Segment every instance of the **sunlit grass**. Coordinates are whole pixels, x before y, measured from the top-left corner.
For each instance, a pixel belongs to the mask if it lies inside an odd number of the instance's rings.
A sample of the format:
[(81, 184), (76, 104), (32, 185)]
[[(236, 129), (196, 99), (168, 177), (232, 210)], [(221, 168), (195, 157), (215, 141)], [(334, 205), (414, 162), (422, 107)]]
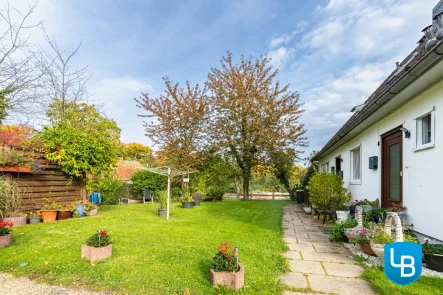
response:
[[(119, 293), (144, 294), (182, 294), (188, 291), (192, 294), (213, 294), (209, 279), (209, 269), (218, 244), (226, 241), (240, 248), (240, 260), (245, 266), (245, 287), (241, 294), (280, 294), (284, 291), (279, 281), (279, 275), (287, 269), (286, 260), (280, 255), (285, 249), (281, 233), (282, 207), (290, 201), (225, 201), (216, 203), (202, 203), (202, 206), (191, 209), (174, 208), (174, 214), (169, 222), (155, 214), (152, 205), (100, 206), (99, 216), (73, 219), (56, 223), (32, 225), (14, 229), (12, 246), (0, 250), (0, 271), (8, 272), (53, 284), (76, 286), (99, 290), (109, 290)], [(113, 258), (91, 265), (86, 261), (80, 259), (80, 246), (98, 229), (107, 229), (113, 240)], [(24, 267), (18, 266), (23, 260), (29, 263)]]

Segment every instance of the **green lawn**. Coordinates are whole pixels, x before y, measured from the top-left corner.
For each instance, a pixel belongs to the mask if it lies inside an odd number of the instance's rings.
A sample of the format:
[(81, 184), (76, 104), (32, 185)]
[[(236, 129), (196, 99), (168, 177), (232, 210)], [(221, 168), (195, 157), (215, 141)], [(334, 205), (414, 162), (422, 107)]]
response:
[(372, 268), (366, 267), (365, 274), (364, 272), (363, 278), (369, 281), (374, 289), (381, 295), (434, 295), (443, 294), (443, 279), (437, 278), (426, 277), (422, 276), (417, 281), (410, 285), (405, 287), (399, 286), (389, 281), (385, 275), (382, 268)]
[[(225, 293), (221, 290), (214, 291), (210, 286), (209, 273), (212, 258), (220, 242), (228, 242), (239, 247), (240, 261), (245, 265), (245, 288), (239, 294), (282, 294), (283, 288), (279, 281), (279, 275), (288, 269), (286, 261), (280, 254), (287, 248), (282, 241), (281, 226), (282, 207), (291, 201), (225, 201), (214, 203), (202, 203), (202, 206), (191, 209), (174, 208), (174, 214), (169, 222), (155, 215), (152, 205), (100, 206), (99, 216), (73, 219), (56, 223), (32, 225), (14, 229), (13, 236), (13, 245), (0, 250), (0, 271), (8, 272), (53, 284), (80, 286), (90, 289), (109, 290), (119, 293), (144, 294), (211, 294)], [(91, 265), (86, 261), (80, 259), (80, 249), (88, 237), (98, 229), (107, 229), (113, 240), (113, 258)], [(18, 265), (22, 260), (30, 263), (25, 268)]]

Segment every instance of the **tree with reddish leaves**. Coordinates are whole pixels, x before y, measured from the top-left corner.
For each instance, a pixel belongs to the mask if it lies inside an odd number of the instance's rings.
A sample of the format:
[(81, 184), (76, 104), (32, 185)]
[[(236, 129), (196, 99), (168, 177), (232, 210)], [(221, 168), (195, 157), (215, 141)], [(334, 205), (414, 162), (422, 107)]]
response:
[(232, 54), (228, 52), (222, 59), (220, 68), (212, 68), (208, 76), (207, 88), (213, 93), (210, 99), (211, 115), (210, 119), (211, 135), (211, 141), (216, 144), (217, 148), (229, 151), (235, 159), (242, 172), (243, 184), (243, 195), (245, 199), (249, 199), (249, 183), (252, 168), (259, 163), (268, 162), (272, 152), (290, 148), (294, 150), (298, 147), (306, 145), (304, 135), (306, 131), (303, 124), (299, 121), (303, 111), (299, 102), (299, 94), (290, 90), (288, 85), (282, 87), (276, 77), (278, 71), (273, 69), (270, 63), (270, 59), (266, 54), (256, 59), (241, 57), (239, 65), (234, 63)]
[(166, 88), (165, 93), (157, 97), (153, 97), (147, 93), (142, 93), (141, 99), (135, 99), (138, 107), (145, 109), (149, 113), (139, 116), (150, 119), (145, 124), (146, 135), (162, 150), (162, 154), (166, 161), (181, 169), (191, 169), (197, 165), (200, 158), (198, 155), (202, 152), (207, 141), (206, 136), (205, 126), (207, 122), (208, 108), (206, 93), (206, 89), (198, 87), (200, 85), (193, 86), (187, 81), (184, 87), (180, 87), (179, 83), (175, 83), (167, 77), (164, 78)]

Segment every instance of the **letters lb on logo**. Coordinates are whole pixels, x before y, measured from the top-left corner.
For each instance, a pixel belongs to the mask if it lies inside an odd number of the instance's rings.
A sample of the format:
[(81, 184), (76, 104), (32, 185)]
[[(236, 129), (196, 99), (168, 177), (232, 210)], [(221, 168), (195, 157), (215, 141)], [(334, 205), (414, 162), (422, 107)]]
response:
[(422, 246), (418, 244), (406, 242), (395, 242), (384, 246), (384, 270), (385, 274), (390, 281), (401, 286), (406, 286), (415, 282), (422, 275)]

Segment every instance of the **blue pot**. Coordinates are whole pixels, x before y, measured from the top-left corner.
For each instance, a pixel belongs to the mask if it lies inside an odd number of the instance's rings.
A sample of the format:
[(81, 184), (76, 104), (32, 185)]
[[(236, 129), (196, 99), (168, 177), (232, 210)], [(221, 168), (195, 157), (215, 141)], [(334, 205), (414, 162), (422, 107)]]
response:
[(79, 216), (82, 217), (86, 215), (84, 209), (84, 204), (78, 204), (76, 205), (75, 205), (78, 212), (79, 212)]
[(375, 223), (378, 223), (380, 219), (380, 217), (378, 216), (373, 216), (373, 219)]
[(350, 215), (353, 216), (355, 215), (355, 208), (350, 208)]

